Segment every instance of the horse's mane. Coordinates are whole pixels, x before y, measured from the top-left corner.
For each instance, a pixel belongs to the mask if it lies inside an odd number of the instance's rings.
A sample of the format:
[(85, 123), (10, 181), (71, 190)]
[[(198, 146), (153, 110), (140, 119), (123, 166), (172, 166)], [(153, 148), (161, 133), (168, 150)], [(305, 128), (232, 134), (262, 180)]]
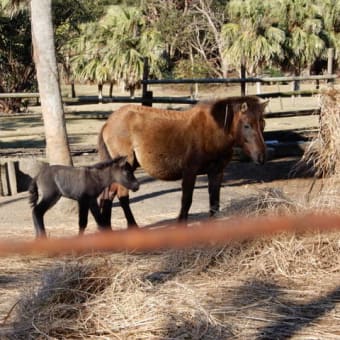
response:
[(111, 159), (99, 162), (92, 165), (86, 167), (86, 168), (91, 169), (96, 169), (100, 170), (111, 166), (115, 163), (119, 162), (124, 157), (120, 156), (118, 156), (113, 159)]
[(197, 104), (197, 106), (209, 106), (213, 109), (215, 107), (222, 105), (224, 106), (230, 104), (228, 105), (235, 104), (240, 104), (246, 101), (248, 105), (258, 105), (260, 102), (260, 98), (256, 96), (233, 96), (235, 97), (230, 97), (222, 98), (214, 100), (202, 101)]
[(194, 110), (204, 110), (209, 113), (213, 117), (220, 127), (230, 129), (233, 119), (234, 113), (234, 105), (239, 105), (246, 102), (249, 107), (256, 111), (259, 108), (260, 100), (257, 96), (238, 96), (236, 97), (228, 97), (220, 99), (207, 101), (203, 101), (198, 104), (191, 109)]
[(159, 118), (170, 120), (187, 119), (187, 114), (185, 113), (189, 111), (192, 109), (186, 110), (172, 110), (160, 108), (148, 107), (144, 106), (140, 106), (129, 104), (131, 105), (125, 105), (118, 110), (122, 110), (127, 112), (130, 111), (134, 112), (143, 113), (152, 117), (152, 113), (156, 114)]

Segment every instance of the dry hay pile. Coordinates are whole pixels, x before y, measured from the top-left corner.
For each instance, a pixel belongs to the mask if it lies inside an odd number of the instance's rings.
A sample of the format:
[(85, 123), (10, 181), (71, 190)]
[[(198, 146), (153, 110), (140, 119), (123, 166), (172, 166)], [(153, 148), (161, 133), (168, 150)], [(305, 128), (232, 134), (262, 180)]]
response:
[(300, 204), (300, 203), (289, 198), (285, 195), (281, 189), (275, 188), (265, 188), (257, 191), (256, 193), (245, 198), (237, 199), (232, 199), (229, 205), (225, 206), (218, 215), (221, 217), (226, 217), (238, 215), (249, 217), (254, 217), (267, 214), (268, 215), (287, 215), (296, 213), (300, 211), (305, 210), (305, 206)]
[(309, 147), (306, 151), (301, 161), (312, 167), (315, 171), (316, 176), (321, 177), (327, 177), (336, 175), (340, 176), (340, 91), (335, 89), (333, 89), (323, 92), (320, 98), (320, 125), (319, 132), (316, 138), (311, 142)]
[(16, 309), (16, 317), (12, 329), (6, 334), (7, 339), (225, 339), (281, 339), (285, 338), (304, 339), (334, 339), (340, 336), (339, 320), (340, 314), (340, 293), (339, 280), (340, 264), (339, 239), (335, 234), (313, 236), (282, 235), (272, 239), (261, 239), (236, 243), (220, 248), (167, 251), (151, 254), (136, 254), (96, 255), (70, 259), (63, 265), (57, 265), (43, 276), (40, 288), (27, 293)]
[(311, 142), (297, 166), (297, 171), (306, 168), (314, 173), (315, 179), (311, 187), (314, 191), (319, 189), (314, 187), (317, 177), (322, 179), (319, 190), (314, 201), (314, 207), (321, 209), (334, 209), (338, 210), (340, 205), (340, 90), (330, 89), (321, 93), (320, 100), (320, 126), (318, 134)]
[[(15, 321), (5, 337), (9, 339), (27, 339), (27, 333), (34, 339), (244, 339), (340, 339), (339, 319), (340, 315), (340, 239), (338, 233), (318, 234), (301, 235), (283, 234), (270, 239), (264, 238), (234, 243), (219, 247), (164, 251), (151, 254), (95, 254), (81, 258), (70, 258), (62, 265), (57, 265), (43, 276), (40, 287), (26, 294), (15, 310)], [(297, 203), (287, 199), (280, 190), (267, 189), (247, 199), (232, 202), (230, 206), (234, 214), (256, 215), (261, 214), (287, 214), (296, 212)]]

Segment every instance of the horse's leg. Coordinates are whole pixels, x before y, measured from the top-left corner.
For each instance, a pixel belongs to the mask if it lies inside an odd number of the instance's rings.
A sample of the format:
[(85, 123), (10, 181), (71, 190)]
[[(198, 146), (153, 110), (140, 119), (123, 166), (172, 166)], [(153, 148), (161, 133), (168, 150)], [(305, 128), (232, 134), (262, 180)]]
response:
[(46, 211), (50, 209), (60, 198), (59, 194), (58, 196), (43, 197), (39, 203), (32, 209), (32, 216), (37, 238), (46, 238), (46, 232), (43, 218)]
[(83, 235), (87, 225), (88, 221), (88, 216), (89, 206), (88, 199), (82, 199), (78, 201), (78, 217), (79, 231), (79, 235)]
[(208, 173), (208, 186), (209, 194), (210, 212), (210, 216), (212, 216), (217, 212), (219, 211), (220, 205), (220, 189), (223, 178), (223, 169), (220, 171), (216, 171), (216, 168), (215, 170)]
[(112, 230), (111, 225), (108, 225), (104, 223), (103, 218), (100, 211), (99, 207), (97, 203), (97, 201), (95, 198), (90, 200), (90, 210), (99, 228), (103, 230)]
[(129, 197), (129, 190), (124, 187), (119, 185), (118, 188), (118, 196), (120, 203), (121, 206), (124, 212), (127, 222), (128, 228), (133, 228), (138, 227), (132, 212), (130, 208)]
[(190, 171), (191, 172), (186, 172), (183, 174), (182, 185), (182, 191), (181, 208), (180, 213), (178, 217), (178, 221), (181, 222), (186, 221), (188, 217), (188, 213), (192, 203), (193, 192), (195, 184), (196, 178), (196, 174)]

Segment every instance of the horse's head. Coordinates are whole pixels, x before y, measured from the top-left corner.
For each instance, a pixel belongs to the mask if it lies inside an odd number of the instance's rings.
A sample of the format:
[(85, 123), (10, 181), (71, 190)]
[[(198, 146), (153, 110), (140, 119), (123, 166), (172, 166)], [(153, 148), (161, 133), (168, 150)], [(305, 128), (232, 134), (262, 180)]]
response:
[(255, 102), (252, 101), (248, 104), (246, 99), (239, 104), (234, 104), (233, 111), (232, 133), (233, 133), (235, 139), (235, 143), (240, 146), (247, 155), (257, 164), (263, 164), (266, 159), (266, 148), (263, 137), (263, 132), (265, 125), (263, 114), (268, 101), (262, 102), (259, 101)]
[(139, 188), (139, 183), (135, 176), (134, 175), (134, 170), (127, 160), (127, 157), (118, 157), (113, 160), (113, 163), (111, 169), (112, 175), (114, 179), (114, 181), (122, 185), (128, 189), (133, 191), (137, 191)]

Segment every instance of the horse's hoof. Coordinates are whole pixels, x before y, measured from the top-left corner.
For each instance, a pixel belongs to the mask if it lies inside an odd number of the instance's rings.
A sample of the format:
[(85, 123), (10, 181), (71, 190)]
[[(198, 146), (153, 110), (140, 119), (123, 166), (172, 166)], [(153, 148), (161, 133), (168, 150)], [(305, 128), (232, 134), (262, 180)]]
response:
[(101, 232), (110, 232), (112, 231), (112, 227), (110, 226), (102, 226), (98, 227), (98, 230)]
[(139, 226), (136, 224), (130, 224), (132, 225), (128, 225), (127, 227), (129, 230), (138, 229), (139, 229)]

